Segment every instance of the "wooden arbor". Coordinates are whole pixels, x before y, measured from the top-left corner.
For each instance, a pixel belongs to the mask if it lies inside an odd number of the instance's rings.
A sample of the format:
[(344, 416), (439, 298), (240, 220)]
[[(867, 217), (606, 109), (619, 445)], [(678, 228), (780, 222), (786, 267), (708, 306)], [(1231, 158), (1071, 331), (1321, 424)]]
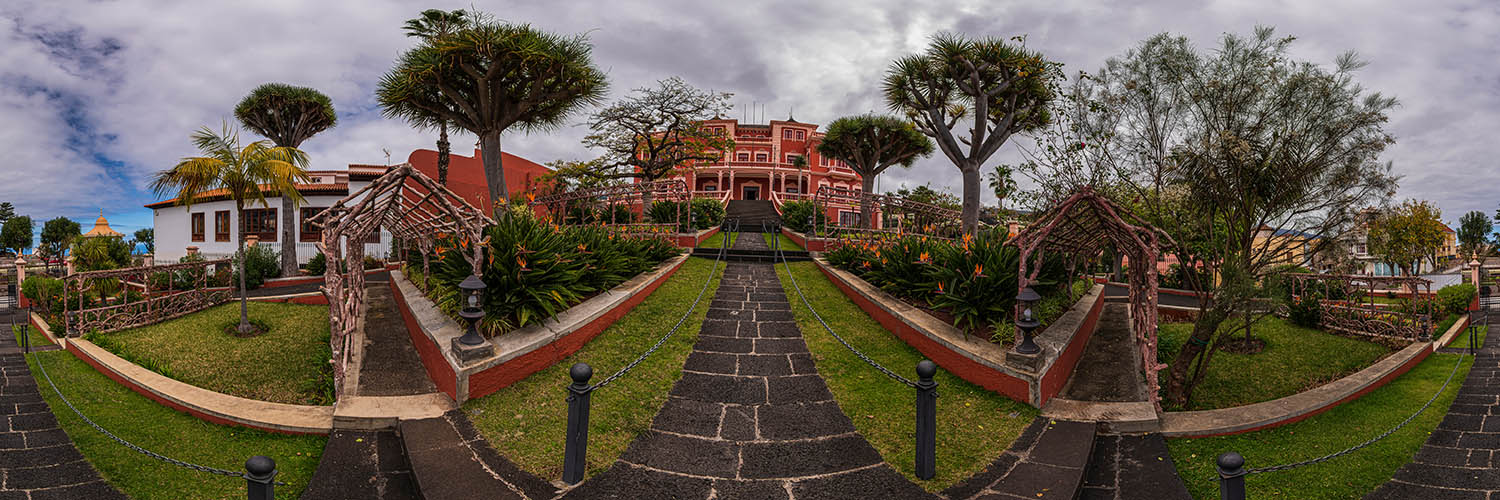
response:
[[(363, 262), (367, 237), (383, 227), (396, 238), (416, 243), (423, 255), (424, 274), (428, 271), (428, 256), (434, 246), (434, 239), (452, 235), (470, 252), (462, 254), (471, 265), (475, 274), (480, 273), (483, 229), (495, 222), (462, 198), (409, 165), (403, 164), (392, 167), (369, 185), (337, 202), (308, 221), (321, 228), (321, 241), (316, 244), (327, 260), (323, 292), (329, 302), (331, 345), (336, 390), (342, 390), (343, 376), (349, 353), (350, 334), (357, 328), (363, 311), (364, 289)], [(346, 272), (340, 274), (341, 261)]]
[(1035, 281), (1041, 269), (1043, 257), (1055, 254), (1073, 264), (1099, 256), (1106, 246), (1112, 245), (1116, 250), (1129, 258), (1129, 300), (1132, 332), (1138, 346), (1151, 400), (1160, 413), (1159, 382), (1158, 371), (1167, 366), (1157, 361), (1157, 327), (1158, 275), (1155, 264), (1163, 241), (1172, 242), (1168, 235), (1089, 188), (1084, 186), (1054, 208), (1039, 215), (1035, 222), (1015, 236), (1011, 243), (1019, 248), (1018, 292)]
[[(1346, 334), (1385, 338), (1411, 342), (1426, 340), (1441, 333), (1432, 331), (1435, 303), (1431, 290), (1432, 280), (1414, 276), (1329, 275), (1305, 273), (1284, 273), (1284, 277), (1290, 282), (1293, 301), (1300, 301), (1309, 296), (1315, 296), (1319, 303), (1320, 321), (1324, 328)], [(1410, 292), (1412, 307), (1402, 308), (1380, 305), (1375, 302), (1376, 290)]]

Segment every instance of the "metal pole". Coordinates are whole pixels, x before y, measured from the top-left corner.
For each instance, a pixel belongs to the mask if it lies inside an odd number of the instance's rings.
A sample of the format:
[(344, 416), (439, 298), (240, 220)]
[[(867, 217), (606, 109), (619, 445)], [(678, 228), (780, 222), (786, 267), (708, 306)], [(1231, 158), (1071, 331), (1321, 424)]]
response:
[(247, 471), (245, 478), (247, 482), (248, 500), (274, 500), (274, 478), (277, 473), (274, 460), (268, 457), (257, 455), (248, 459), (245, 465)]
[(574, 382), (568, 387), (568, 417), (565, 441), (565, 460), (563, 472), (563, 481), (568, 484), (576, 484), (582, 480), (586, 466), (586, 451), (588, 435), (588, 423), (592, 388), (588, 383), (594, 371), (587, 363), (577, 363), (570, 368), (570, 376)]
[(1230, 451), (1220, 455), (1217, 459), (1217, 470), (1219, 475), (1220, 495), (1220, 500), (1246, 500), (1244, 459), (1239, 453)]
[(935, 476), (936, 404), (937, 393), (936, 389), (938, 385), (933, 379), (937, 366), (929, 360), (922, 360), (917, 364), (916, 369), (919, 379), (916, 385), (917, 392), (916, 405), (916, 451), (915, 466), (917, 478), (929, 480)]

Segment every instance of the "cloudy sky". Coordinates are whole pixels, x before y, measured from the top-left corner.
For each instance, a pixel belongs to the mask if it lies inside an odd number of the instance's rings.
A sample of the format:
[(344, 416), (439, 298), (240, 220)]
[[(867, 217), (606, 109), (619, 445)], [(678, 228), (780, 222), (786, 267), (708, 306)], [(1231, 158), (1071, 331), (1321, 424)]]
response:
[[(1388, 123), (1398, 142), (1385, 156), (1404, 177), (1398, 197), (1435, 200), (1450, 223), (1468, 210), (1494, 211), (1500, 203), (1500, 167), (1494, 159), (1494, 135), (1500, 126), (1500, 1), (1070, 1), (675, 1), (327, 1), (185, 2), (44, 0), (4, 0), (0, 14), (0, 197), (37, 221), (63, 215), (90, 224), (101, 208), (123, 233), (150, 226), (150, 212), (140, 206), (157, 199), (144, 188), (150, 175), (193, 153), (187, 137), (198, 128), (232, 118), (231, 109), (252, 87), (274, 81), (315, 87), (332, 97), (341, 124), (303, 144), (316, 169), (337, 169), (357, 163), (401, 162), (416, 148), (430, 148), (434, 137), (381, 117), (372, 89), (400, 52), (413, 44), (399, 26), (424, 8), (474, 8), (560, 33), (588, 33), (595, 46), (595, 63), (610, 75), (612, 98), (675, 74), (702, 88), (733, 92), (741, 110), (762, 102), (763, 120), (787, 118), (824, 124), (841, 115), (885, 109), (878, 92), (879, 80), (892, 58), (921, 50), (932, 33), (946, 30), (992, 36), (1027, 35), (1027, 45), (1066, 65), (1067, 72), (1091, 71), (1150, 35), (1165, 31), (1188, 36), (1200, 48), (1211, 47), (1223, 32), (1248, 33), (1259, 23), (1300, 38), (1293, 52), (1300, 59), (1329, 63), (1340, 51), (1357, 50), (1371, 63), (1357, 77), (1369, 89), (1397, 96), (1402, 104)], [(538, 162), (595, 156), (578, 144), (585, 129), (574, 124), (546, 134), (509, 134), (505, 150)], [(957, 171), (939, 154), (908, 169), (882, 175), (882, 189), (926, 183), (958, 191)], [(1010, 144), (990, 163), (1016, 161), (1015, 144)], [(474, 137), (454, 139), (457, 153), (467, 154)]]

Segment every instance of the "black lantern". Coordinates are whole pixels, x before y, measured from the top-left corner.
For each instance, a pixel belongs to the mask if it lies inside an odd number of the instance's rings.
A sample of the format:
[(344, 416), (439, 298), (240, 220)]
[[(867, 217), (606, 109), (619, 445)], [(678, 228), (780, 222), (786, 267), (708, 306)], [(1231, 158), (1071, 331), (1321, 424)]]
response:
[(1042, 297), (1029, 287), (1025, 287), (1017, 296), (1015, 300), (1019, 301), (1023, 310), (1015, 325), (1021, 329), (1023, 334), (1023, 339), (1016, 347), (1016, 351), (1023, 354), (1037, 354), (1041, 349), (1033, 341), (1033, 331), (1040, 326), (1040, 322), (1035, 318), (1032, 307)]
[(476, 346), (485, 343), (483, 338), (477, 331), (476, 322), (484, 316), (484, 312), (482, 308), (484, 291), (486, 286), (478, 275), (471, 275), (458, 285), (465, 302), (464, 307), (459, 311), (459, 316), (468, 322), (467, 332), (457, 342), (469, 346)]

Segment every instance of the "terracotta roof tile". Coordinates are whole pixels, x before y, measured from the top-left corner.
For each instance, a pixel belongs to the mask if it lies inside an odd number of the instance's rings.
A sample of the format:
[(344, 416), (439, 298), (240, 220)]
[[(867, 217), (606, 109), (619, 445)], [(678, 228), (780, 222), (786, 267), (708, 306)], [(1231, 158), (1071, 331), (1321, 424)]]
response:
[[(348, 193), (348, 184), (340, 183), (322, 183), (304, 184), (300, 183), (295, 185), (299, 193), (307, 194), (314, 193)], [(198, 203), (216, 201), (227, 199), (227, 190), (221, 189), (215, 189), (198, 194), (193, 202)], [(145, 205), (146, 208), (163, 208), (177, 205), (178, 198), (173, 198)], [(262, 190), (269, 190), (269, 185), (262, 185)], [(274, 196), (274, 193), (267, 193), (268, 196)]]

